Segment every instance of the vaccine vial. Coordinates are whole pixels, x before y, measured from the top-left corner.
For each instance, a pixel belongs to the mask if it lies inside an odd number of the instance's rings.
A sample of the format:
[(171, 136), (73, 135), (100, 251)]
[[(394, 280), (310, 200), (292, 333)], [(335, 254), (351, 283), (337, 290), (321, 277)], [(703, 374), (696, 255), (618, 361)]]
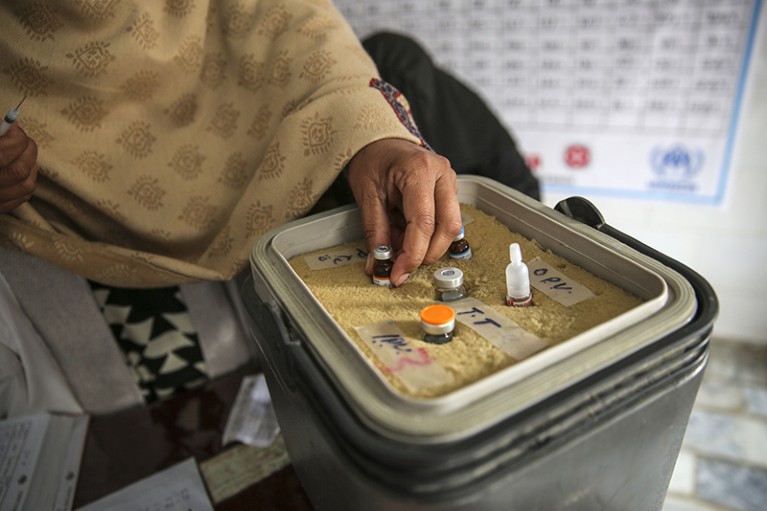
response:
[(420, 324), (424, 334), (423, 341), (434, 344), (444, 344), (452, 340), (455, 323), (455, 313), (452, 308), (446, 305), (434, 304), (423, 308), (420, 312)]
[(451, 243), (448, 249), (448, 253), (451, 258), (458, 260), (469, 260), (472, 256), (472, 252), (469, 243), (465, 238), (465, 230), (462, 225), (460, 232)]
[(436, 299), (443, 302), (449, 302), (461, 299), (466, 297), (466, 292), (463, 286), (464, 280), (464, 274), (460, 269), (452, 267), (447, 267), (436, 270), (433, 275), (433, 279), (436, 290)]
[(372, 280), (375, 285), (389, 287), (393, 287), (390, 279), (390, 275), (394, 262), (393, 258), (394, 254), (392, 249), (390, 246), (382, 245), (374, 249), (373, 254), (375, 261)]
[(510, 252), (510, 262), (507, 266), (505, 271), (506, 275), (506, 285), (507, 289), (506, 300), (507, 305), (517, 307), (525, 307), (531, 305), (532, 301), (532, 296), (530, 288), (529, 270), (526, 264), (522, 260), (521, 247), (516, 243), (512, 243), (509, 248)]

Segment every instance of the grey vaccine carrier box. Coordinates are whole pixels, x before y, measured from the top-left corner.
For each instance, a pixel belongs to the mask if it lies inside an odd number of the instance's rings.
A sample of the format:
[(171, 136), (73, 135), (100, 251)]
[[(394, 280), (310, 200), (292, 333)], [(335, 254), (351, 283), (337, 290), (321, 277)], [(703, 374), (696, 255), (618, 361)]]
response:
[(302, 283), (286, 261), (293, 256), (363, 238), (358, 209), (348, 206), (286, 224), (260, 237), (251, 252), (252, 275), (241, 292), (251, 321), (253, 337), (292, 464), (315, 508), (322, 511), (530, 510), (553, 511), (579, 510), (660, 511), (707, 359), (708, 343), (719, 304), (710, 285), (691, 269), (611, 227), (589, 201), (576, 197), (564, 200), (552, 209), (492, 180), (459, 175), (459, 200), (496, 217), (510, 228), (572, 262), (642, 298), (644, 303), (628, 313), (447, 395), (431, 399), (410, 399), (394, 391)]

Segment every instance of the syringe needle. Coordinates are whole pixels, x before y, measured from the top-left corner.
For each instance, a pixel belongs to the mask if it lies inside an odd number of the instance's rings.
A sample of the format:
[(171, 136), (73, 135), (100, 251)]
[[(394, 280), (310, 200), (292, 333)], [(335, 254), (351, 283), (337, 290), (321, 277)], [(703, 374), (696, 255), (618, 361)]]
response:
[(11, 125), (15, 122), (18, 117), (20, 108), (27, 96), (25, 95), (20, 102), (17, 107), (11, 109), (5, 116), (3, 120), (0, 124), (0, 136), (3, 136), (9, 129)]

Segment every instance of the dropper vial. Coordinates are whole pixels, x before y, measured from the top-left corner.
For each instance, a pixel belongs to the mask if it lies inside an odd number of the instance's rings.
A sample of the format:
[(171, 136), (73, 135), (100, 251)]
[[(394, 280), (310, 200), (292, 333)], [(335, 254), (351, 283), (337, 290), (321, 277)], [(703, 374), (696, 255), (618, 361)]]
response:
[(509, 248), (510, 256), (510, 262), (507, 266), (505, 271), (506, 275), (506, 285), (507, 289), (506, 300), (507, 305), (517, 307), (525, 307), (531, 305), (532, 301), (532, 296), (530, 288), (529, 270), (527, 266), (522, 260), (521, 247), (516, 243), (512, 243)]

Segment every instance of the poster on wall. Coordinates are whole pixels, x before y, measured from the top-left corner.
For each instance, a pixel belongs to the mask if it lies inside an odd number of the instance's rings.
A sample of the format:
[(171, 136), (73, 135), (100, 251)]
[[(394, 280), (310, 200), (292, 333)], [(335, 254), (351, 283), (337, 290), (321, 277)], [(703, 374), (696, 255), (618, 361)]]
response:
[(756, 42), (765, 36), (761, 0), (387, 0), (336, 0), (337, 7), (343, 12), (360, 38), (384, 29), (409, 34), (425, 46), (439, 65), (451, 71), (480, 93), (514, 135), (529, 164), (547, 192), (558, 194), (583, 194), (721, 205), (727, 188), (739, 118), (748, 107), (745, 93)]

